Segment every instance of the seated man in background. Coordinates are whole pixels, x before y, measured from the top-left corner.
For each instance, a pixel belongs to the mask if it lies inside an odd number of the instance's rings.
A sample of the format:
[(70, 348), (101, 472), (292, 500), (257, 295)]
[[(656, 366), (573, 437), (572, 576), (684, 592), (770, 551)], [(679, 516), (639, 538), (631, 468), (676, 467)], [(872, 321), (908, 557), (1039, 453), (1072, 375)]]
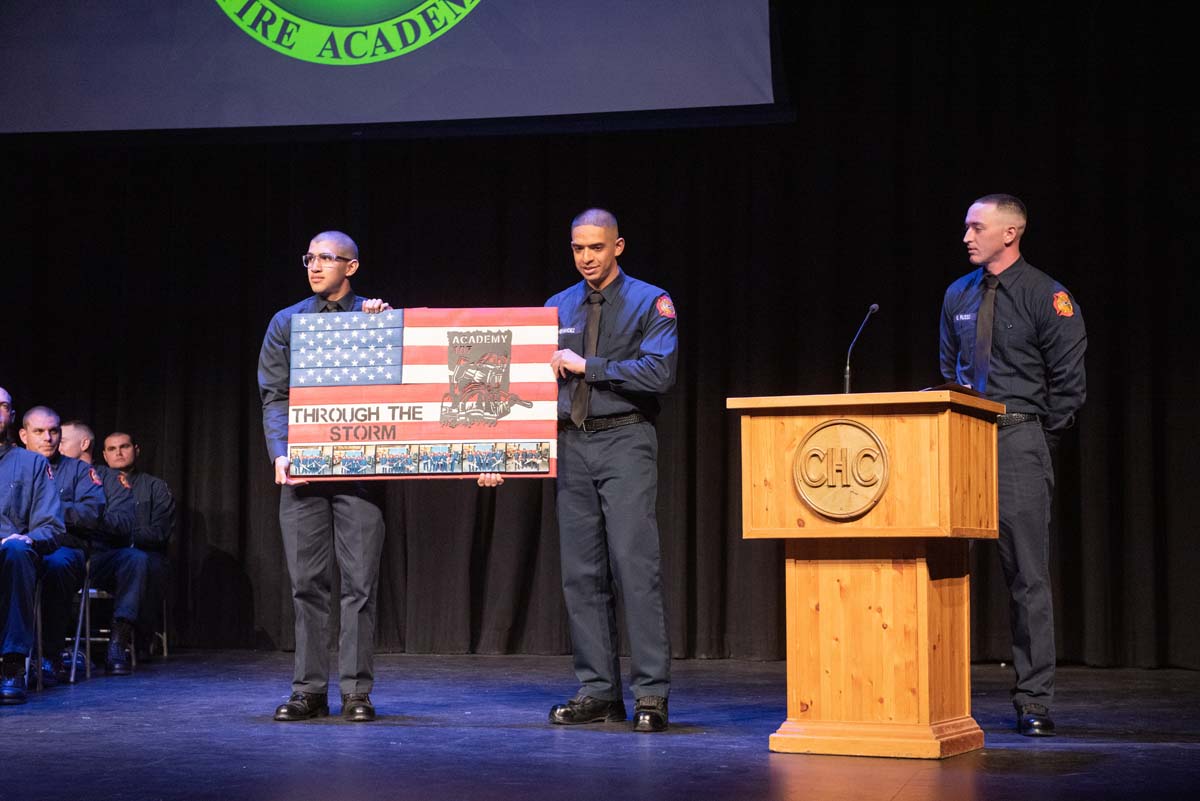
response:
[[(92, 452), (95, 436), (90, 426), (78, 419), (62, 423), (59, 451), (65, 456), (77, 459), (89, 466), (100, 479), (106, 502), (102, 517), (98, 524), (90, 529), (84, 526), (78, 526), (77, 537), (82, 540), (87, 553), (115, 544), (119, 546), (131, 543), (137, 520), (136, 506), (132, 491), (122, 482), (120, 473), (102, 464), (95, 464)], [(44, 595), (43, 605), (48, 606)]]
[(26, 700), (25, 662), (34, 647), (34, 607), (37, 578), (42, 568), (42, 558), (57, 548), (56, 541), (65, 531), (61, 509), (48, 462), (43, 456), (14, 446), (3, 436), (15, 414), (11, 396), (0, 387), (0, 705), (24, 704)]
[(159, 615), (167, 574), (167, 546), (175, 525), (175, 503), (166, 481), (136, 469), (136, 460), (141, 451), (129, 433), (115, 432), (105, 438), (103, 455), (109, 468), (118, 472), (118, 480), (132, 492), (136, 507), (136, 521), (128, 541), (108, 539), (93, 552), (91, 560), (92, 580), (96, 587), (110, 591), (115, 595), (111, 637), (106, 662), (106, 674), (127, 676), (131, 671), (131, 648), (135, 626), (147, 641), (153, 634)]
[(96, 529), (100, 525), (106, 502), (100, 478), (90, 466), (79, 460), (62, 454), (60, 450), (61, 428), (59, 415), (47, 406), (35, 406), (25, 413), (19, 435), (27, 450), (41, 455), (49, 461), (65, 524), (65, 531), (57, 540), (58, 548), (44, 558), (42, 607), (43, 627), (42, 637), (45, 654), (42, 665), (44, 685), (53, 685), (65, 673), (60, 655), (66, 639), (74, 630), (73, 602), (83, 583), (87, 544), (87, 531)]

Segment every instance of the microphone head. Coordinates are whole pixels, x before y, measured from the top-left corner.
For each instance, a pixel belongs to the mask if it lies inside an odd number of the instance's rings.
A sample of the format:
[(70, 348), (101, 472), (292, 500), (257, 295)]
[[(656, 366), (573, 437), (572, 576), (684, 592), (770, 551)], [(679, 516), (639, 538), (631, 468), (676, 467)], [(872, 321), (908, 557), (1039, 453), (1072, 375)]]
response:
[(872, 303), (869, 308), (869, 314), (872, 314), (878, 312), (880, 306), (876, 303)]

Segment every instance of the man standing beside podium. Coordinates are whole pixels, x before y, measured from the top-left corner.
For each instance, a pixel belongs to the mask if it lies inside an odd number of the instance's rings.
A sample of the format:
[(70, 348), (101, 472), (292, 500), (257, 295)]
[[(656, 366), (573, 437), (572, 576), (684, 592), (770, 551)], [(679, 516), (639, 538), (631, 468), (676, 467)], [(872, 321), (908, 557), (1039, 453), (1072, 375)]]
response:
[(993, 194), (976, 199), (966, 214), (964, 240), (970, 262), (978, 268), (952, 283), (945, 294), (940, 325), (940, 365), (943, 378), (981, 391), (988, 399), (1004, 403), (1007, 411), (998, 418), (998, 461), (999, 553), (1010, 596), (1012, 655), (1017, 680), (1011, 694), (1021, 735), (1053, 736), (1055, 727), (1049, 712), (1054, 693), (1055, 643), (1049, 560), (1049, 526), (1054, 477), (1052, 454), (1063, 431), (1070, 427), (1085, 398), (1084, 358), (1086, 334), (1081, 313), (1069, 291), (1023, 259), (1019, 247), (1028, 220), (1024, 203), (1013, 195)]
[(622, 593), (631, 652), (631, 683), (635, 701), (635, 732), (657, 732), (668, 727), (670, 648), (661, 583), (659, 534), (656, 521), (657, 441), (654, 424), (659, 408), (659, 396), (673, 386), (676, 369), (676, 311), (667, 292), (625, 274), (616, 263), (625, 248), (614, 216), (603, 209), (589, 209), (572, 220), (571, 243), (576, 267), (583, 280), (549, 299), (545, 305), (558, 308), (560, 348), (550, 362), (560, 382), (557, 499), (564, 595), (569, 617), (576, 673), (581, 685), (576, 697), (551, 709), (550, 721), (561, 725), (626, 719), (619, 664), (613, 581)]
[[(594, 207), (579, 214), (571, 223), (571, 243), (575, 264), (583, 280), (550, 298), (545, 305), (558, 308), (560, 346), (549, 363), (559, 381), (559, 418), (557, 502), (564, 598), (568, 613), (575, 671), (581, 687), (574, 697), (551, 708), (549, 721), (558, 725), (626, 721), (619, 660), (614, 585), (621, 590), (631, 651), (631, 683), (635, 701), (635, 732), (659, 732), (667, 729), (671, 655), (661, 583), (660, 546), (655, 507), (657, 486), (657, 438), (654, 427), (660, 396), (674, 386), (677, 357), (676, 311), (670, 296), (661, 289), (624, 274), (617, 262), (625, 247), (614, 214)], [(505, 482), (499, 473), (481, 473), (479, 486), (494, 487)]]

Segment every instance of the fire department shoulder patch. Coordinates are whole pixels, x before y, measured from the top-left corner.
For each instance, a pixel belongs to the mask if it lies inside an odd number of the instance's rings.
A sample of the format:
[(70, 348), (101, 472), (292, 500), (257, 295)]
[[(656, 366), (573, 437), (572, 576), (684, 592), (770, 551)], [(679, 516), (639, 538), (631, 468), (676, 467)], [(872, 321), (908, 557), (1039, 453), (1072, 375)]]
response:
[(132, 491), (132, 487), (131, 483), (125, 474), (118, 472), (119, 480), (123, 487)]
[(1063, 291), (1059, 291), (1054, 294), (1052, 300), (1053, 306), (1058, 316), (1065, 317), (1070, 317), (1074, 316), (1074, 309), (1072, 301), (1067, 292)]
[(668, 294), (662, 294), (656, 301), (656, 308), (660, 316), (674, 319), (676, 315), (675, 308), (671, 299)]
[(90, 468), (89, 471), (90, 478), (93, 484), (97, 486), (102, 486), (102, 482), (94, 468)]

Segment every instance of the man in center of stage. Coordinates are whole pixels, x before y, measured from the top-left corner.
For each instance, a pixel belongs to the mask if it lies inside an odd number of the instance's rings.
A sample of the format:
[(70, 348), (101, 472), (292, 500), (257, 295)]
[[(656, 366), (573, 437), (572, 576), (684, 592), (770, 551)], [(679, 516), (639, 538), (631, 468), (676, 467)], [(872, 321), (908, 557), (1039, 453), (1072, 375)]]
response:
[(292, 590), (295, 618), (295, 646), (293, 691), (288, 701), (275, 710), (276, 721), (295, 721), (329, 715), (327, 693), (329, 666), (327, 627), (331, 602), (330, 561), (336, 554), (341, 580), (339, 657), (338, 665), (343, 717), (351, 721), (371, 721), (376, 715), (369, 694), (372, 690), (376, 592), (384, 534), (383, 514), (368, 483), (342, 481), (310, 484), (291, 476), (287, 447), (291, 319), (297, 313), (381, 312), (392, 308), (381, 300), (359, 298), (353, 291), (349, 279), (360, 269), (357, 244), (343, 232), (329, 231), (315, 235), (302, 259), (313, 295), (275, 314), (268, 327), (260, 353), (258, 376), (267, 448), (274, 467), (275, 482), (280, 485), (280, 524)]
[[(671, 657), (662, 590), (659, 533), (656, 520), (658, 396), (672, 388), (676, 370), (676, 312), (667, 292), (625, 274), (616, 262), (626, 246), (613, 213), (591, 208), (571, 221), (571, 246), (576, 267), (583, 280), (546, 301), (546, 306), (559, 308), (559, 347), (550, 364), (559, 380), (558, 412), (559, 422), (557, 500), (563, 587), (571, 634), (575, 671), (581, 687), (573, 699), (551, 708), (550, 722), (564, 725), (625, 720), (613, 586), (620, 588), (631, 651), (631, 687), (635, 700), (635, 732), (655, 732), (667, 729), (670, 662)], [(480, 477), (483, 487), (503, 483), (494, 475)]]

